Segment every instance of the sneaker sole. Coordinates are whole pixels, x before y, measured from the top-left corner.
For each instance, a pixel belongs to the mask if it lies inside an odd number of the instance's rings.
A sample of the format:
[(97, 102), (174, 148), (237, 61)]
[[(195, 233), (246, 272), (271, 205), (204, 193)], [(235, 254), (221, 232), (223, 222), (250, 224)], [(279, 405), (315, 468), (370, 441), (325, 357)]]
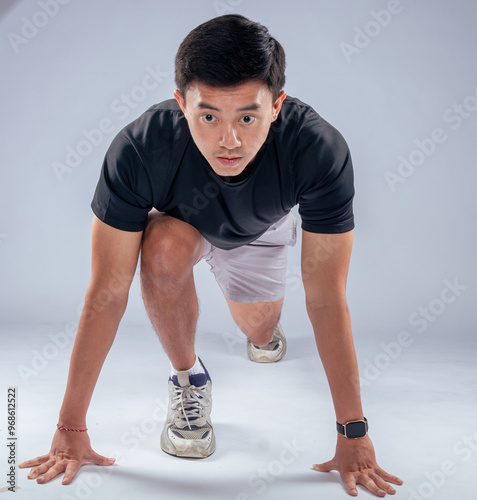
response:
[(172, 456), (183, 458), (206, 458), (215, 452), (216, 446), (215, 434), (212, 434), (212, 439), (208, 446), (204, 447), (204, 443), (197, 442), (193, 444), (192, 440), (188, 440), (187, 446), (182, 450), (177, 448), (170, 443), (167, 434), (167, 428), (164, 428), (161, 437), (161, 449), (166, 453)]
[[(250, 342), (247, 342), (247, 353), (250, 360), (254, 362), (261, 363), (271, 363), (280, 361), (285, 355), (287, 350), (286, 344), (283, 345), (283, 348), (279, 355), (275, 357), (271, 357), (275, 351), (260, 351), (254, 350)], [(270, 353), (271, 356), (268, 356), (267, 353)]]

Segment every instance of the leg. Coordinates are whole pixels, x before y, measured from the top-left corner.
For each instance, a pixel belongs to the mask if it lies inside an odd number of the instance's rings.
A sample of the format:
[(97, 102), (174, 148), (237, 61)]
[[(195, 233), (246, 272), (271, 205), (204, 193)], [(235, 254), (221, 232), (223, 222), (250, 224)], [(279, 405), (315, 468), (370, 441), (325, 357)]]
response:
[(198, 303), (193, 276), (193, 267), (200, 258), (203, 247), (203, 237), (192, 225), (153, 210), (150, 215), (143, 237), (141, 256), (141, 286), (143, 298), (147, 313), (175, 370), (187, 370), (195, 363), (194, 338), (198, 314)]
[(230, 311), (235, 322), (240, 329), (250, 340), (255, 346), (263, 346), (267, 344), (271, 341), (276, 326), (279, 320), (284, 298), (274, 302), (264, 302), (246, 303), (236, 302), (226, 298)]
[(289, 214), (273, 225), (260, 238), (249, 244), (229, 250), (212, 247), (205, 257), (226, 299), (233, 318), (237, 325), (248, 338), (247, 345), (247, 354), (252, 361), (261, 362), (278, 362), (286, 352), (286, 341), (283, 330), (279, 323), (280, 314), (283, 304), (286, 286), (287, 247), (296, 243), (296, 220), (292, 214)]

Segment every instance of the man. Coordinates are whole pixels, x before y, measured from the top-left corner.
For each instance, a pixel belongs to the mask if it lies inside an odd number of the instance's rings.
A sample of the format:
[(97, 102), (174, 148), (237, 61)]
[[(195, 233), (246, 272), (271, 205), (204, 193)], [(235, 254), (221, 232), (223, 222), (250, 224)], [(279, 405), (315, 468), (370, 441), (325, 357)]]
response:
[(92, 275), (72, 354), (68, 382), (50, 454), (23, 463), (20, 467), (34, 467), (28, 476), (43, 484), (64, 471), (63, 485), (70, 483), (82, 463), (109, 465), (114, 461), (98, 455), (91, 448), (86, 426), (86, 413), (98, 376), (126, 307), (128, 293), (141, 249), (141, 286), (148, 315), (171, 362), (169, 413), (161, 437), (161, 448), (169, 454), (182, 457), (208, 457), (215, 449), (215, 437), (210, 416), (211, 379), (193, 346), (199, 308), (193, 278), (193, 266), (203, 258), (210, 264), (234, 319), (248, 339), (248, 357), (257, 362), (277, 362), (286, 352), (286, 339), (278, 322), (285, 292), (286, 247), (295, 243), (296, 223), (289, 211), (298, 204), (302, 222), (302, 272), (308, 312), (331, 390), (337, 418), (337, 445), (334, 460), (314, 467), (318, 471), (338, 470), (350, 494), (357, 495), (357, 482), (379, 496), (395, 492), (388, 482), (399, 484), (403, 481), (383, 471), (377, 464), (360, 402), (359, 379), (345, 291), (354, 228), (352, 201), (354, 194), (352, 164), (347, 146), (341, 135), (309, 106), (285, 94), (285, 52), (265, 27), (236, 14), (210, 20), (193, 30), (182, 42), (176, 57), (176, 98), (153, 106), (116, 136), (107, 153), (93, 201)]

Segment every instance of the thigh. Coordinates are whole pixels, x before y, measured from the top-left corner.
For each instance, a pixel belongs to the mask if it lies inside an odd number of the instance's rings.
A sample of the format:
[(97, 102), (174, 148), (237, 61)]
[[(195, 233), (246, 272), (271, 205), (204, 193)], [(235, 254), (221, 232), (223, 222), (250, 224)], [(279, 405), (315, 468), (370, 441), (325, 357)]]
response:
[(204, 258), (210, 266), (213, 273), (226, 298), (233, 303), (268, 303), (280, 301), (284, 297), (286, 285), (287, 245), (264, 245), (252, 244), (229, 250), (224, 250), (211, 246), (206, 241), (205, 246)]

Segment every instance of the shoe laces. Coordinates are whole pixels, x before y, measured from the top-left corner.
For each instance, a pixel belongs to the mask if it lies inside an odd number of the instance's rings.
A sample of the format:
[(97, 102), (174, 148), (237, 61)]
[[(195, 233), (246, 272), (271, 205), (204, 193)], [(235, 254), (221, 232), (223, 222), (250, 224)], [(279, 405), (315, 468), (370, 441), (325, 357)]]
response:
[[(175, 418), (176, 424), (179, 428), (183, 428), (187, 425), (190, 431), (192, 428), (189, 420), (193, 420), (193, 425), (200, 426), (204, 425), (205, 421), (203, 414), (204, 407), (208, 407), (210, 405), (206, 401), (207, 397), (206, 390), (206, 386), (198, 387), (192, 385), (184, 387), (174, 386), (174, 395), (172, 399), (172, 408), (175, 412)], [(178, 414), (177, 410), (181, 410)]]

